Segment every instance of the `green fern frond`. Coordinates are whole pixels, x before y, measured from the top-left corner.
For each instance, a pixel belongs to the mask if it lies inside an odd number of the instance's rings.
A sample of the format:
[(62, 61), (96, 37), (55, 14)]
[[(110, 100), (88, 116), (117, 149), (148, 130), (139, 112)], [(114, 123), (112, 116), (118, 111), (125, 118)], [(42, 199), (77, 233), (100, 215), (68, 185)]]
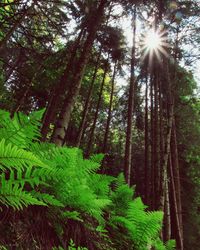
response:
[(166, 249), (167, 250), (175, 250), (176, 248), (176, 241), (174, 240), (168, 240), (165, 245)]
[(93, 189), (93, 190), (98, 197), (108, 197), (110, 194), (110, 187), (111, 183), (116, 179), (114, 177), (100, 174), (93, 174), (91, 179), (90, 177), (88, 181), (88, 182), (91, 189)]
[[(32, 172), (33, 168), (32, 167), (28, 167), (23, 171), (20, 169), (16, 170), (18, 171), (12, 170), (10, 170), (10, 171), (6, 173), (8, 180), (16, 184), (20, 184), (22, 187), (26, 184), (28, 184), (33, 188), (38, 185), (41, 184), (46, 186), (47, 185), (46, 183), (41, 181), (39, 176), (35, 176), (33, 170)], [(4, 172), (0, 177), (0, 179), (4, 177)]]
[(29, 205), (46, 205), (44, 202), (40, 201), (31, 195), (30, 192), (24, 191), (22, 186), (18, 183), (13, 183), (13, 181), (7, 180), (5, 179), (5, 175), (3, 174), (1, 175), (0, 194), (0, 202), (2, 205), (9, 206), (15, 209), (19, 209), (18, 210), (23, 208), (23, 206), (26, 207)]
[(32, 190), (31, 195), (34, 197), (38, 200), (45, 203), (46, 204), (53, 206), (64, 207), (64, 205), (52, 195), (51, 195), (47, 193), (42, 193), (34, 191), (33, 192)]
[(123, 173), (120, 173), (117, 177), (116, 179), (115, 186), (117, 189), (119, 187), (127, 184), (124, 176)]
[(44, 112), (44, 110), (37, 111), (32, 113), (28, 116), (25, 115), (21, 113), (16, 113), (12, 119), (10, 118), (10, 114), (4, 110), (0, 110), (0, 118), (1, 122), (0, 129), (0, 139), (5, 139), (6, 143), (13, 143), (11, 144), (16, 145), (19, 147), (24, 148), (28, 146), (33, 140), (37, 140), (40, 136), (40, 130), (39, 132), (40, 122), (41, 118)]
[(132, 201), (134, 193), (134, 190), (127, 185), (128, 184), (123, 184), (124, 182), (122, 178), (120, 182), (119, 181), (118, 177), (116, 183), (116, 189), (113, 191), (111, 195), (111, 199), (113, 203), (113, 211), (117, 214), (115, 215), (125, 216), (127, 211), (129, 207), (129, 203)]
[(175, 250), (176, 248), (176, 241), (174, 240), (170, 240), (165, 243), (163, 243), (161, 239), (157, 238), (157, 239), (153, 241), (152, 247), (156, 249), (154, 250)]
[(159, 211), (155, 212), (145, 212), (146, 207), (142, 202), (140, 198), (138, 198), (129, 204), (129, 208), (127, 212), (127, 219), (131, 222), (136, 226), (136, 228), (132, 233), (132, 238), (135, 244), (138, 249), (142, 249), (152, 242), (152, 240), (158, 238), (158, 236), (162, 226), (163, 214), (163, 213)]
[(66, 219), (71, 219), (83, 222), (83, 221), (80, 216), (80, 213), (76, 211), (64, 211), (63, 213), (62, 211), (63, 218)]
[(136, 232), (136, 226), (130, 221), (126, 218), (122, 216), (112, 216), (110, 221), (113, 227), (116, 227), (117, 225), (125, 227), (128, 231), (130, 233), (134, 232), (135, 230)]
[(91, 162), (97, 162), (95, 163), (101, 164), (103, 160), (104, 156), (104, 154), (100, 153), (99, 154), (95, 154), (90, 156), (89, 160), (93, 161)]
[(34, 166), (44, 167), (48, 168), (47, 167), (45, 164), (32, 153), (25, 150), (21, 149), (16, 146), (14, 146), (11, 144), (10, 143), (8, 144), (5, 143), (5, 139), (2, 139), (0, 142), (0, 168), (3, 169), (7, 168), (10, 169), (16, 168), (17, 169), (24, 169), (24, 167), (36, 165)]

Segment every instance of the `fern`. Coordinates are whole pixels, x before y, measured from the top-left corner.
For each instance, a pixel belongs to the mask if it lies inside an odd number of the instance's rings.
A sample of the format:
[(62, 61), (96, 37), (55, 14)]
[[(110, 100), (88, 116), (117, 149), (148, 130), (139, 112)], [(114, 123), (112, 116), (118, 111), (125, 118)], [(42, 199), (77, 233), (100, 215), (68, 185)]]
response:
[(64, 207), (64, 205), (52, 195), (51, 195), (47, 193), (41, 193), (34, 191), (33, 191), (30, 193), (34, 196), (32, 197), (38, 198), (36, 199), (42, 202), (42, 203), (47, 204), (53, 206)]
[(21, 149), (16, 146), (14, 146), (11, 144), (10, 143), (8, 144), (5, 143), (5, 139), (3, 138), (0, 142), (0, 167), (3, 171), (5, 168), (12, 169), (12, 168), (19, 169), (23, 169), (28, 166), (29, 167), (34, 165), (47, 168), (45, 167), (48, 167), (32, 153), (25, 150)]
[[(118, 225), (119, 226), (125, 227), (132, 241), (135, 249), (140, 250), (145, 250), (148, 246), (152, 246), (159, 237), (159, 233), (161, 229), (162, 225), (163, 213), (161, 212), (146, 212), (145, 210), (147, 207), (142, 202), (141, 198), (137, 198), (133, 200), (133, 193), (134, 193), (133, 189), (128, 187), (125, 183), (124, 176), (120, 175), (115, 183), (115, 189), (111, 196), (112, 198), (113, 204), (111, 213), (112, 215), (110, 222), (112, 227), (116, 230)], [(166, 249), (162, 243), (163, 249)]]
[[(102, 175), (96, 173), (100, 167), (103, 156), (102, 154), (94, 155), (87, 160), (83, 158), (83, 154), (81, 150), (76, 148), (57, 147), (53, 144), (47, 143), (41, 143), (37, 140), (40, 136), (39, 132), (40, 120), (43, 111), (34, 112), (28, 116), (18, 113), (11, 119), (9, 113), (5, 111), (0, 111), (0, 118), (2, 121), (0, 127), (0, 199), (1, 209), (5, 206), (19, 210), (30, 205), (42, 206), (46, 207), (41, 217), (45, 222), (44, 224), (54, 230), (56, 244), (51, 244), (56, 246), (59, 240), (62, 244), (64, 236), (69, 235), (69, 231), (80, 226), (87, 236), (95, 238), (94, 249), (119, 249), (113, 248), (114, 240), (119, 244), (119, 239), (123, 238), (122, 248), (141, 250), (146, 250), (148, 246), (153, 247), (157, 250), (171, 250), (175, 247), (174, 241), (170, 241), (165, 244), (159, 239), (159, 232), (161, 228), (163, 214), (160, 212), (147, 212), (146, 207), (142, 202), (140, 198), (133, 199), (134, 195), (134, 187), (130, 188), (126, 183), (123, 175), (121, 174), (116, 178), (110, 176)], [(115, 236), (109, 239), (110, 229), (115, 232)], [(76, 249), (72, 240), (68, 249)], [(106, 242), (104, 248), (101, 244), (101, 241)], [(63, 249), (61, 247), (52, 249)], [(87, 249), (78, 247), (78, 249)], [(76, 235), (74, 238), (80, 237)]]
[(114, 192), (111, 193), (112, 204), (112, 213), (115, 215), (125, 216), (130, 202), (132, 201), (134, 194), (134, 190), (133, 188), (129, 188), (125, 181), (123, 174), (120, 174), (114, 183), (115, 188)]
[(34, 197), (28, 192), (23, 190), (23, 185), (21, 185), (17, 183), (13, 183), (13, 181), (11, 180), (6, 180), (5, 178), (5, 174), (2, 174), (1, 177), (0, 196), (0, 203), (1, 203), (6, 206), (10, 206), (14, 208), (15, 209), (22, 209), (23, 206), (34, 205), (46, 205), (44, 202), (40, 201)]
[(44, 110), (37, 111), (32, 113), (28, 116), (25, 115), (21, 113), (16, 113), (12, 119), (11, 120), (10, 115), (7, 111), (0, 110), (0, 118), (1, 122), (0, 129), (0, 138), (5, 138), (3, 139), (7, 142), (5, 143), (11, 143), (14, 145), (16, 145), (21, 148), (25, 148), (30, 144), (31, 144), (33, 140), (38, 140), (38, 139), (40, 135), (39, 130), (41, 117), (42, 117)]

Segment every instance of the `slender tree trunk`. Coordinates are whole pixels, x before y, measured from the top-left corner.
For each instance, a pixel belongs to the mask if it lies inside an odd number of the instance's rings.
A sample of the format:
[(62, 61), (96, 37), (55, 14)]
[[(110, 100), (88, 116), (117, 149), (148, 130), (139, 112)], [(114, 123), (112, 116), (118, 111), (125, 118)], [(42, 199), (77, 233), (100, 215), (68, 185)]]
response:
[(111, 91), (109, 107), (107, 120), (105, 132), (104, 139), (103, 143), (102, 152), (103, 153), (105, 154), (107, 149), (107, 144), (109, 132), (111, 119), (113, 103), (114, 89), (115, 83), (115, 79), (117, 66), (117, 62), (115, 62), (113, 74), (112, 79), (111, 87)]
[[(78, 133), (77, 138), (77, 140), (75, 146), (78, 147), (79, 147), (84, 133), (84, 131), (86, 124), (86, 120), (89, 109), (91, 99), (93, 90), (96, 77), (100, 60), (102, 52), (103, 46), (104, 45), (101, 45), (100, 50), (98, 55), (94, 72), (91, 82), (87, 98), (85, 104), (84, 108), (81, 122)], [(105, 24), (106, 27), (108, 24), (109, 19), (111, 11), (112, 8), (110, 8), (107, 20)]]
[(82, 117), (81, 123), (79, 129), (76, 143), (76, 147), (79, 147), (80, 145), (81, 140), (83, 136), (84, 128), (85, 128), (86, 120), (89, 109), (89, 107), (91, 99), (94, 86), (94, 85), (96, 78), (99, 65), (101, 55), (102, 51), (102, 46), (100, 49), (96, 63), (96, 64), (93, 75), (90, 86), (87, 98), (85, 104)]
[(132, 158), (132, 131), (133, 121), (134, 101), (135, 81), (134, 76), (135, 78), (135, 50), (136, 30), (136, 8), (135, 8), (133, 16), (133, 43), (132, 47), (131, 64), (131, 70), (130, 85), (129, 89), (128, 106), (128, 112), (127, 127), (126, 136), (125, 155), (125, 160), (124, 158), (125, 163), (124, 167), (125, 177), (127, 184), (130, 185), (131, 183), (131, 178)]
[(166, 185), (165, 188), (165, 197), (164, 218), (164, 233), (163, 238), (165, 242), (171, 239), (171, 213), (170, 208), (169, 191), (169, 179), (167, 176), (167, 180), (165, 184)]
[(165, 195), (165, 190), (167, 179), (167, 166), (169, 157), (170, 149), (171, 136), (172, 128), (172, 112), (171, 110), (170, 115), (168, 122), (168, 128), (167, 137), (165, 143), (165, 152), (163, 157), (162, 172), (161, 186), (160, 195), (160, 210), (164, 211)]
[(172, 152), (169, 159), (170, 173), (170, 179), (172, 194), (172, 203), (174, 211), (174, 215), (176, 226), (176, 231), (177, 237), (176, 235), (177, 245), (177, 249), (179, 250), (183, 250), (183, 241), (181, 229), (179, 217), (178, 205), (177, 200), (176, 188), (175, 183), (175, 179), (173, 167), (172, 162)]
[(52, 123), (53, 119), (53, 118), (58, 110), (58, 107), (63, 100), (63, 96), (64, 96), (68, 86), (68, 78), (71, 71), (72, 74), (73, 64), (74, 64), (78, 48), (81, 40), (84, 36), (84, 27), (80, 32), (72, 48), (71, 54), (64, 72), (60, 79), (59, 83), (55, 86), (53, 87), (51, 92), (49, 101), (43, 119), (41, 131), (42, 136), (42, 140), (45, 141), (46, 139), (47, 134), (49, 130), (50, 123)]
[(171, 137), (172, 133), (172, 129), (174, 113), (174, 106), (171, 89), (171, 84), (168, 69), (168, 63), (166, 66), (166, 77), (167, 81), (164, 83), (167, 84), (167, 91), (166, 96), (167, 94), (167, 98), (168, 104), (167, 102), (168, 113), (167, 128), (167, 132), (165, 142), (165, 147), (162, 161), (161, 166), (161, 177), (160, 196), (160, 207), (159, 205), (160, 210), (164, 211), (165, 195), (165, 190), (167, 179), (167, 169), (170, 152)]
[(151, 136), (150, 140), (151, 144), (150, 143), (151, 147), (150, 146), (151, 150), (151, 209), (154, 210), (155, 208), (155, 152), (156, 154), (155, 149), (154, 142), (155, 144), (155, 140), (154, 117), (154, 108), (155, 110), (154, 103), (154, 90), (153, 85), (154, 77), (152, 74), (150, 81), (150, 92), (151, 110), (150, 116), (151, 118)]
[(149, 204), (149, 192), (150, 182), (149, 175), (150, 177), (149, 160), (149, 129), (148, 112), (148, 74), (146, 77), (146, 82), (145, 99), (145, 202), (148, 206)]
[[(177, 229), (179, 238), (179, 246), (181, 250), (184, 248), (183, 245), (183, 229), (182, 212), (182, 208), (181, 191), (180, 174), (180, 170), (178, 152), (177, 140), (176, 131), (176, 121), (174, 116), (173, 122), (172, 135), (172, 139), (171, 146), (173, 154), (172, 155), (172, 167), (174, 179), (174, 184), (176, 199), (177, 210), (177, 214), (179, 222), (177, 225)], [(179, 48), (179, 40), (180, 28), (180, 24), (178, 24), (176, 28), (176, 35), (174, 51), (174, 74), (173, 79), (175, 83), (177, 80), (177, 71), (178, 65), (177, 60)]]
[(182, 241), (183, 241), (183, 231), (182, 214), (182, 210), (181, 193), (180, 177), (179, 168), (178, 152), (176, 134), (175, 119), (173, 120), (172, 137), (171, 145), (172, 151), (172, 160), (173, 172), (175, 189), (176, 195), (177, 207), (177, 211), (179, 219), (180, 232)]
[[(159, 123), (160, 141), (160, 174), (159, 172), (160, 179), (159, 190), (160, 194), (158, 198), (159, 200), (162, 191), (161, 190), (163, 178), (163, 165), (165, 160), (164, 159), (165, 152), (164, 137), (164, 125), (163, 108), (163, 92), (162, 85), (163, 83), (160, 78), (159, 81)], [(171, 132), (169, 131), (168, 131), (169, 133)]]
[(158, 67), (156, 67), (154, 83), (154, 101), (155, 105), (154, 106), (154, 153), (154, 182), (155, 200), (155, 209), (158, 209), (159, 205), (159, 196), (160, 186), (159, 188), (160, 182), (160, 176), (159, 157), (160, 153), (159, 146), (159, 135), (158, 116), (158, 100), (159, 96), (158, 89), (158, 71), (157, 73)]
[(96, 35), (96, 33), (101, 22), (104, 14), (104, 10), (106, 5), (108, 2), (107, 0), (101, 0), (101, 1), (97, 10), (96, 15), (94, 13), (94, 23), (93, 21), (91, 28), (90, 26), (90, 31), (84, 45), (84, 47), (81, 54), (79, 59), (76, 64), (77, 68), (76, 67), (76, 72), (71, 82), (71, 84), (67, 95), (65, 99), (56, 125), (54, 131), (52, 138), (52, 141), (60, 147), (63, 143), (65, 135), (68, 125), (72, 110), (73, 110), (77, 96), (78, 96), (81, 85), (81, 82), (84, 71), (91, 49), (94, 40)]
[(100, 89), (99, 93), (99, 97), (98, 100), (95, 114), (93, 123), (91, 129), (89, 140), (86, 152), (86, 156), (88, 157), (90, 155), (91, 147), (93, 143), (95, 129), (97, 120), (100, 107), (103, 91), (104, 86), (107, 72), (108, 68), (108, 59), (105, 66), (105, 68), (104, 73)]

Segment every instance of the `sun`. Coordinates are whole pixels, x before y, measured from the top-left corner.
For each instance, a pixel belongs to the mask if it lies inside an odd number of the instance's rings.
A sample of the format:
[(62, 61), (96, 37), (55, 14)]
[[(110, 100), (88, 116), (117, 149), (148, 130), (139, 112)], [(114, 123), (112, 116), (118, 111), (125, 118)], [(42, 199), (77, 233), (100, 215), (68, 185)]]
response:
[(158, 30), (150, 29), (143, 37), (142, 42), (141, 40), (142, 52), (143, 59), (148, 56), (151, 61), (152, 61), (155, 55), (158, 60), (161, 60), (161, 55), (168, 56), (166, 49), (168, 46), (166, 33), (167, 32)]
[(150, 31), (145, 38), (145, 42), (144, 40), (145, 45), (148, 50), (154, 50), (158, 48), (160, 45), (161, 47), (161, 39), (158, 33), (154, 31)]

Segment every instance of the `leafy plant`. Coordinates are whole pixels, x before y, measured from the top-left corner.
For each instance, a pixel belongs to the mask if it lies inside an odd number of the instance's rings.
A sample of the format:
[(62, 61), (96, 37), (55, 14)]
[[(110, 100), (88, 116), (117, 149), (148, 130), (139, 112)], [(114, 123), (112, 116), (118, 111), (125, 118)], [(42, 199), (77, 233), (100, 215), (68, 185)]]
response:
[[(52, 143), (39, 143), (39, 135), (40, 119), (43, 112), (39, 111), (27, 116), (20, 113), (11, 119), (9, 114), (5, 111), (0, 111), (2, 121), (0, 127), (0, 199), (1, 209), (6, 216), (5, 207), (20, 211), (18, 212), (11, 210), (11, 217), (5, 225), (1, 225), (0, 230), (7, 230), (7, 237), (2, 237), (3, 245), (8, 246), (10, 241), (22, 250), (27, 243), (34, 248), (41, 245), (47, 249), (76, 249), (75, 245), (82, 245), (98, 249), (125, 249), (127, 242), (130, 249), (145, 249), (149, 246), (154, 246), (156, 250), (173, 248), (169, 243), (165, 246), (159, 238), (159, 231), (161, 230), (163, 213), (159, 212), (146, 212), (146, 207), (139, 198), (134, 199), (134, 189), (127, 186), (122, 174), (116, 178), (97, 173), (103, 158), (102, 154), (92, 156), (88, 159), (84, 159), (81, 150), (76, 148), (58, 147)], [(19, 236), (10, 240), (13, 231)], [(20, 215), (16, 221), (16, 212)], [(118, 239), (124, 239), (119, 245)], [(77, 249), (87, 249), (81, 246)], [(51, 240), (48, 239), (51, 232)], [(75, 239), (75, 243), (70, 239)], [(0, 241), (2, 236), (0, 233)]]

